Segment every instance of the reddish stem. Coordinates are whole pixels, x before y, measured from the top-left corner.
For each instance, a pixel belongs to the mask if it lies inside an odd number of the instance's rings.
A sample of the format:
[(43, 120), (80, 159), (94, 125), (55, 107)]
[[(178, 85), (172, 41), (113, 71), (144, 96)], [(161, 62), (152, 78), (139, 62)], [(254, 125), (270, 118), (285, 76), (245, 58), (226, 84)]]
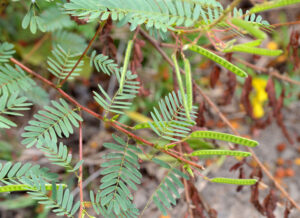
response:
[(104, 25), (99, 24), (99, 26), (96, 32), (93, 37), (90, 41), (88, 45), (80, 57), (77, 61), (76, 63), (68, 74), (61, 82), (59, 85), (59, 87), (63, 87), (62, 86), (67, 80), (71, 75), (77, 67), (85, 55), (88, 51), (89, 49), (92, 45), (92, 44), (101, 31)]
[[(83, 209), (83, 201), (84, 203), (83, 194), (83, 187), (82, 183), (83, 175), (83, 166), (81, 165), (79, 169), (79, 184), (80, 196), (80, 200), (81, 204), (80, 205), (80, 209), (79, 213), (78, 218), (80, 218), (82, 217)], [(83, 159), (83, 146), (82, 127), (82, 123), (80, 120), (79, 125), (79, 160), (82, 161)], [(81, 113), (80, 111), (80, 115), (81, 117)]]

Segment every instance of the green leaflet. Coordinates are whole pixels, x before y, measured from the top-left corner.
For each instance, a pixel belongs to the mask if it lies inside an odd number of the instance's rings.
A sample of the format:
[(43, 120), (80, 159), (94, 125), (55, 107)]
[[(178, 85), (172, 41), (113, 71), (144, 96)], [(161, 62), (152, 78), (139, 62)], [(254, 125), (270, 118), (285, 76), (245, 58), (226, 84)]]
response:
[(128, 43), (125, 55), (124, 63), (121, 74), (119, 91), (121, 93), (123, 92), (123, 88), (125, 81), (126, 76), (129, 62), (130, 58), (133, 45), (133, 40), (130, 40)]
[(210, 149), (208, 150), (199, 150), (195, 151), (190, 154), (188, 154), (188, 156), (192, 156), (213, 155), (220, 155), (233, 156), (246, 157), (251, 156), (251, 153), (249, 152), (238, 151), (230, 150), (218, 150)]
[(177, 61), (176, 54), (173, 54), (172, 57), (173, 62), (175, 67), (176, 77), (177, 75), (177, 80), (181, 94), (182, 94), (181, 97), (182, 95), (183, 104), (185, 109), (186, 115), (188, 119), (191, 119), (189, 112), (190, 112), (188, 105), (187, 100), (185, 93), (183, 84), (182, 79), (180, 73), (179, 66)]
[(22, 116), (24, 115), (20, 113), (18, 113), (18, 111), (23, 110), (23, 111), (28, 110), (30, 110), (31, 103), (26, 103), (27, 99), (26, 97), (18, 97), (19, 93), (18, 92), (14, 92), (13, 94), (9, 96), (7, 92), (4, 92), (0, 98), (0, 129), (2, 128), (6, 128), (8, 129), (12, 127), (16, 127), (17, 125), (13, 122), (7, 118), (2, 116), (3, 115)]
[(189, 60), (185, 58), (184, 61), (185, 71), (186, 75), (185, 79), (186, 83), (187, 101), (188, 110), (190, 111), (192, 110), (193, 102), (193, 96), (192, 85), (192, 81), (191, 68)]
[(267, 1), (261, 4), (257, 4), (252, 8), (251, 8), (250, 12), (252, 13), (256, 13), (268, 10), (275, 9), (281, 7), (287, 6), (288, 5), (300, 3), (300, 0), (277, 0), (273, 1)]
[(184, 49), (188, 49), (198, 53), (206, 57), (219, 64), (225, 68), (229, 70), (239, 76), (243, 77), (247, 77), (247, 75), (243, 70), (236, 66), (231, 63), (223, 58), (217, 55), (212, 52), (205, 49), (199, 46), (195, 45), (186, 45)]
[(246, 31), (250, 34), (252, 35), (258, 39), (265, 39), (267, 36), (264, 32), (259, 29), (259, 26), (255, 25), (250, 22), (237, 18), (232, 18), (231, 21), (234, 25)]
[(44, 21), (41, 17), (37, 16), (37, 11), (39, 11), (40, 10), (38, 4), (37, 6), (37, 2), (33, 1), (31, 2), (30, 8), (26, 15), (24, 17), (22, 21), (22, 28), (25, 29), (29, 26), (30, 27), (30, 31), (34, 34), (36, 33), (37, 29), (38, 29), (43, 32), (45, 31), (45, 28)]
[(250, 147), (254, 147), (258, 145), (258, 142), (245, 138), (229, 134), (216, 132), (212, 131), (195, 131), (189, 135), (189, 137), (202, 138), (214, 139), (219, 140), (226, 141), (242, 145)]
[(255, 179), (235, 179), (227, 178), (217, 177), (219, 178), (213, 178), (208, 180), (215, 183), (231, 184), (240, 185), (253, 185), (258, 181)]
[(14, 45), (6, 42), (2, 43), (0, 43), (0, 64), (5, 62), (9, 62), (9, 60), (15, 52), (14, 47)]

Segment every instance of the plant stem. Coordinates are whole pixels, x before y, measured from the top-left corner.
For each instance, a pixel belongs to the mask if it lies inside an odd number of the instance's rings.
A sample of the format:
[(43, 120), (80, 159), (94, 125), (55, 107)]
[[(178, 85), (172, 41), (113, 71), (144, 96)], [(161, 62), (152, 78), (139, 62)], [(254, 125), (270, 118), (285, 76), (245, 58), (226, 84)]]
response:
[[(83, 176), (83, 166), (81, 165), (79, 169), (79, 178), (78, 180), (79, 184), (80, 196), (80, 200), (81, 204), (80, 205), (80, 209), (79, 213), (78, 218), (80, 218), (82, 217), (83, 209), (83, 201), (84, 203), (83, 194), (83, 188), (82, 184)], [(82, 127), (82, 123), (80, 120), (79, 125), (79, 160), (82, 161), (83, 157), (83, 146)], [(80, 116), (82, 116), (81, 110), (80, 112)]]

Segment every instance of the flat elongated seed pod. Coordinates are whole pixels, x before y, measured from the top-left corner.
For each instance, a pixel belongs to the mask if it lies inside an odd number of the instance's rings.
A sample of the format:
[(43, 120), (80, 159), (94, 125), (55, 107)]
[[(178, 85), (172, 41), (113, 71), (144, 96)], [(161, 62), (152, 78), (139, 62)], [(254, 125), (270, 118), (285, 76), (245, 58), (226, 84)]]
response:
[(210, 179), (211, 182), (227, 184), (244, 185), (253, 185), (258, 181), (255, 179), (234, 179), (228, 178), (216, 177), (218, 178), (214, 178)]
[(129, 62), (130, 58), (133, 45), (133, 41), (131, 39), (128, 43), (125, 55), (124, 63), (121, 75), (120, 84), (119, 92), (121, 93), (123, 92), (123, 88), (126, 75)]
[(173, 53), (172, 58), (175, 67), (176, 77), (177, 75), (177, 80), (179, 87), (180, 91), (182, 95), (183, 104), (185, 109), (186, 115), (188, 119), (191, 119), (190, 115), (189, 110), (187, 99), (185, 93), (183, 84), (182, 79), (180, 73), (179, 67), (176, 57), (175, 53), (174, 55)]
[(237, 18), (232, 18), (231, 21), (233, 24), (242, 29), (243, 29), (258, 39), (265, 39), (267, 37), (265, 33), (259, 29), (259, 27), (253, 24), (250, 23), (252, 22), (245, 21), (241, 19)]
[(224, 50), (223, 52), (240, 52), (253, 54), (265, 56), (277, 56), (281, 55), (283, 51), (281, 50), (273, 50), (261, 48), (252, 47), (243, 45), (237, 45), (228, 50)]
[(248, 139), (243, 137), (233, 135), (225, 133), (221, 133), (212, 131), (195, 131), (189, 135), (189, 137), (202, 138), (214, 139), (219, 140), (226, 141), (242, 145), (250, 147), (254, 147), (258, 145), (258, 142), (253, 140)]
[(300, 3), (300, 0), (278, 0), (276, 1), (270, 1), (260, 4), (255, 5), (250, 11), (250, 13), (256, 13), (260, 12), (277, 8), (286, 6), (288, 5)]
[(238, 67), (232, 64), (228, 61), (221, 57), (217, 55), (212, 52), (205, 49), (199, 46), (195, 45), (189, 45), (185, 48), (189, 48), (188, 49), (198, 53), (206, 57), (219, 64), (225, 68), (229, 70), (237, 75), (241, 77), (247, 77), (247, 73)]
[(251, 156), (251, 153), (249, 152), (238, 151), (230, 150), (218, 150), (210, 149), (208, 150), (198, 150), (191, 153), (190, 156), (199, 156), (212, 155), (216, 155), (233, 156), (246, 157)]
[(191, 68), (190, 63), (188, 59), (184, 59), (184, 64), (186, 76), (185, 78), (186, 84), (187, 99), (187, 103), (189, 111), (193, 110), (192, 109), (193, 103), (193, 96), (192, 87), (192, 83)]
[[(8, 185), (0, 187), (0, 193), (5, 192), (9, 192), (22, 191), (26, 191), (33, 190), (32, 187), (28, 186), (29, 185), (20, 184), (18, 185)], [(45, 184), (45, 187), (47, 191), (53, 190), (52, 189), (52, 184)], [(60, 186), (66, 187), (65, 183)], [(59, 186), (60, 185), (56, 185), (58, 189)]]

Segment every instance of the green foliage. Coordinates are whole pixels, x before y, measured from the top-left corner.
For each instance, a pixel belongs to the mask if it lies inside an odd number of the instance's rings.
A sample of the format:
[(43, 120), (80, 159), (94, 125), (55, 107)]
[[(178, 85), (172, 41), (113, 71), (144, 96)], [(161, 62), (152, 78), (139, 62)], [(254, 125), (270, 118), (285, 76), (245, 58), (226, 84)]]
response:
[(48, 173), (49, 169), (47, 168), (42, 168), (41, 169), (39, 165), (32, 165), (32, 164), (28, 162), (24, 164), (23, 165), (20, 161), (14, 164), (11, 162), (6, 162), (3, 166), (1, 162), (0, 165), (0, 182), (4, 184), (9, 185), (15, 184), (16, 185), (20, 185), (23, 183), (22, 180), (31, 178), (31, 174), (42, 176), (45, 180), (49, 181), (54, 181), (57, 179), (57, 175), (52, 173)]
[(153, 157), (152, 161), (158, 164), (162, 167), (167, 169), (167, 173), (166, 174), (161, 181), (159, 185), (149, 199), (144, 210), (148, 207), (149, 203), (153, 200), (154, 203), (161, 212), (166, 216), (167, 214), (166, 208), (170, 209), (171, 208), (171, 204), (176, 205), (176, 199), (181, 197), (178, 191), (179, 188), (184, 188), (184, 186), (180, 180), (179, 178), (183, 178), (189, 181), (189, 177), (185, 174), (179, 170), (174, 167), (172, 167), (164, 161), (154, 158)]
[(70, 3), (66, 3), (64, 6), (67, 12), (75, 16), (78, 16), (82, 18), (87, 18), (91, 21), (99, 17), (102, 20), (106, 20), (111, 15), (112, 19), (118, 21), (123, 24), (130, 23), (130, 29), (134, 31), (139, 24), (146, 24), (146, 28), (150, 29), (154, 28), (165, 32), (169, 29), (175, 29), (171, 26), (178, 26), (182, 25), (188, 27), (194, 25), (199, 18), (201, 12), (205, 13), (204, 11), (213, 9), (222, 8), (221, 4), (215, 0), (205, 1), (185, 1), (163, 0), (155, 1), (139, 0), (141, 1), (129, 0), (125, 1), (121, 0), (102, 0), (98, 1), (94, 0), (71, 0)]
[(216, 140), (220, 140), (234, 143), (250, 147), (254, 147), (258, 145), (258, 142), (253, 140), (248, 139), (246, 138), (233, 135), (229, 134), (216, 132), (212, 131), (195, 131), (189, 135), (189, 137), (214, 139)]
[(30, 27), (30, 31), (34, 34), (36, 33), (37, 29), (38, 29), (43, 32), (45, 31), (45, 29), (44, 20), (40, 17), (37, 15), (37, 11), (39, 11), (39, 7), (35, 1), (32, 1), (31, 5), (30, 3), (30, 8), (29, 10), (23, 19), (22, 24), (22, 28), (24, 29), (28, 28), (28, 26)]
[(30, 125), (25, 127), (26, 132), (22, 134), (22, 138), (26, 138), (21, 142), (28, 147), (31, 147), (36, 144), (38, 146), (42, 144), (44, 140), (51, 140), (55, 142), (57, 141), (57, 136), (62, 137), (62, 133), (65, 137), (69, 137), (70, 134), (73, 134), (73, 129), (72, 125), (76, 127), (79, 127), (78, 121), (82, 121), (82, 118), (78, 114), (73, 111), (75, 110), (70, 109), (67, 103), (62, 99), (60, 99), (60, 103), (55, 101), (50, 101), (54, 107), (46, 106), (43, 108), (46, 110), (41, 110), (33, 116), (37, 119), (29, 121)]
[(45, 28), (45, 30), (48, 32), (53, 32), (57, 30), (74, 26), (74, 22), (69, 18), (71, 17), (65, 14), (57, 7), (50, 7), (46, 9), (45, 9), (41, 15), (41, 20), (42, 18)]
[(80, 201), (78, 201), (74, 204), (74, 198), (69, 189), (67, 187), (64, 192), (64, 185), (59, 185), (58, 191), (57, 189), (57, 185), (56, 184), (52, 184), (51, 191), (52, 189), (52, 196), (49, 196), (46, 187), (46, 182), (40, 177), (36, 177), (36, 176), (32, 174), (32, 180), (24, 180), (24, 181), (28, 187), (28, 191), (27, 193), (32, 196), (32, 198), (36, 200), (41, 204), (42, 204), (47, 208), (51, 208), (54, 213), (58, 216), (63, 216), (74, 217), (75, 212), (76, 213), (80, 206)]
[[(151, 111), (151, 116), (155, 123), (148, 122), (149, 125), (154, 132), (158, 135), (164, 138), (172, 141), (176, 141), (183, 137), (186, 137), (190, 130), (189, 127), (193, 126), (194, 122), (191, 120), (196, 118), (195, 114), (197, 113), (194, 111), (197, 107), (193, 107), (189, 113), (191, 118), (190, 120), (186, 115), (186, 111), (183, 106), (183, 102), (182, 97), (180, 91), (176, 94), (173, 90), (173, 92), (166, 96), (165, 95), (165, 99), (160, 99), (159, 106), (160, 112), (155, 106), (152, 113)], [(180, 137), (178, 138), (175, 137)]]
[(247, 77), (247, 74), (241, 69), (235, 65), (231, 63), (223, 58), (204, 48), (196, 45), (188, 45), (184, 48), (198, 53), (206, 57), (219, 64), (225, 68), (229, 70), (237, 75), (241, 77)]
[(90, 66), (92, 66), (94, 65), (97, 71), (100, 72), (100, 71), (104, 72), (104, 73), (109, 75), (114, 74), (119, 71), (118, 64), (117, 64), (113, 61), (115, 60), (109, 59), (109, 57), (102, 54), (98, 54), (98, 56), (96, 51), (93, 51), (91, 55), (90, 62)]
[(18, 66), (13, 67), (10, 65), (6, 64), (2, 66), (0, 66), (0, 94), (6, 95), (7, 94), (22, 91), (26, 91), (36, 85), (36, 83)]
[[(129, 138), (126, 143), (122, 138), (115, 135), (112, 135), (114, 139), (115, 143), (104, 143), (103, 146), (109, 149), (115, 150), (115, 152), (107, 154), (104, 158), (109, 160), (101, 165), (101, 167), (106, 168), (100, 173), (105, 176), (101, 179), (100, 192), (96, 196), (96, 202), (94, 199), (93, 201), (94, 195), (91, 193), (92, 202), (94, 202), (93, 206), (97, 214), (102, 213), (101, 208), (105, 208), (105, 211), (109, 214), (114, 214), (118, 217), (124, 216), (128, 211), (129, 209), (133, 210), (134, 206), (132, 202), (133, 197), (128, 187), (134, 190), (138, 190), (135, 184), (140, 184), (141, 182), (142, 174), (138, 171), (139, 167), (138, 157), (136, 153), (141, 153), (141, 150), (135, 146), (129, 144)], [(129, 217), (136, 217), (137, 214), (133, 214)], [(137, 212), (135, 208), (134, 211)]]
[(85, 39), (79, 35), (75, 33), (70, 32), (63, 30), (58, 30), (60, 31), (55, 31), (52, 35), (52, 43), (54, 48), (56, 45), (60, 45), (65, 51), (68, 51), (72, 53), (81, 53), (85, 49), (87, 45)]
[[(137, 80), (136, 82), (137, 75), (132, 73), (131, 71), (127, 71), (126, 78), (125, 78), (123, 87), (124, 87), (122, 92), (121, 93), (120, 88), (117, 90), (113, 97), (110, 97), (106, 92), (101, 86), (102, 85), (98, 85), (100, 92), (103, 96), (103, 98), (101, 95), (94, 91), (94, 98), (97, 103), (106, 111), (105, 118), (109, 112), (120, 114), (124, 114), (123, 110), (128, 110), (132, 104), (133, 103), (128, 101), (131, 100), (135, 98), (138, 93), (139, 86), (139, 82)], [(117, 71), (116, 70), (115, 74), (119, 83), (121, 82), (121, 69)]]
[[(162, 32), (167, 32), (167, 30), (174, 30), (173, 26), (183, 26), (188, 27), (196, 25), (198, 21), (205, 26), (212, 23), (224, 13), (224, 9), (220, 3), (214, 0), (203, 0), (199, 1), (195, 0), (188, 1), (182, 0), (161, 0), (153, 1), (141, 0), (137, 1), (133, 0), (127, 0), (126, 3), (122, 0), (87, 0), (89, 1), (81, 0), (71, 0), (70, 3), (66, 3), (64, 6), (67, 13), (92, 21), (98, 18), (102, 20), (107, 20), (110, 14), (113, 20), (118, 21), (122, 24), (130, 23), (130, 28), (132, 31), (136, 29), (139, 24), (144, 24), (148, 30), (156, 29)], [(243, 17), (244, 16), (241, 10), (235, 9), (233, 16)], [(252, 23), (260, 23), (264, 25), (268, 25), (268, 23), (263, 21), (259, 17), (258, 21), (253, 20)], [(228, 26), (226, 23), (222, 22), (219, 26)]]
[(222, 155), (231, 156), (246, 157), (251, 156), (251, 153), (249, 152), (238, 151), (230, 150), (218, 150), (211, 149), (207, 150), (199, 150), (195, 151), (188, 155), (189, 156), (198, 156), (215, 155)]
[(15, 45), (5, 42), (4, 43), (0, 43), (0, 64), (5, 62), (9, 62), (9, 58), (11, 58), (14, 53), (15, 53), (14, 46)]
[(18, 92), (13, 93), (10, 97), (7, 93), (6, 91), (2, 96), (0, 96), (0, 129), (3, 128), (7, 128), (14, 127), (18, 126), (13, 122), (6, 118), (2, 116), (1, 115), (3, 114), (13, 116), (24, 116), (21, 114), (15, 111), (28, 110), (30, 109), (29, 106), (33, 105), (30, 103), (26, 103), (27, 99), (26, 97), (19, 97), (18, 99)]
[[(57, 45), (52, 52), (52, 57), (48, 57), (48, 61), (47, 62), (49, 66), (47, 70), (59, 79), (63, 80), (68, 74), (72, 69), (76, 63), (78, 58), (79, 58), (80, 53), (72, 53), (72, 52), (68, 50), (68, 51), (64, 50), (60, 45)], [(74, 79), (74, 77), (78, 76), (80, 71), (84, 61), (80, 61), (77, 68), (76, 68), (68, 79)]]
[(72, 158), (72, 154), (69, 153), (67, 146), (60, 142), (59, 145), (53, 141), (45, 140), (43, 144), (39, 146), (37, 146), (39, 149), (45, 152), (45, 155), (51, 162), (53, 164), (64, 167), (67, 171), (68, 172), (73, 172), (77, 170), (80, 166), (82, 163), (82, 162), (76, 165), (77, 166), (73, 168), (71, 164)]

